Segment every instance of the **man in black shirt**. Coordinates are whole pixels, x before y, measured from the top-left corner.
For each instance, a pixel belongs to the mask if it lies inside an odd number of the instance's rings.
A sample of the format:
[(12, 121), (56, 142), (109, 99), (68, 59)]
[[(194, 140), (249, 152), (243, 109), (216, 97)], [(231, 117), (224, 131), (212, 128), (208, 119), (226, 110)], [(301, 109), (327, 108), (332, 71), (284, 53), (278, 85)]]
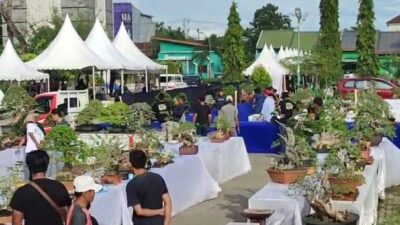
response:
[(169, 120), (170, 112), (170, 108), (169, 104), (165, 99), (165, 95), (162, 93), (160, 93), (158, 97), (159, 97), (159, 99), (153, 106), (153, 111), (155, 112), (157, 120), (161, 123), (164, 123)]
[(221, 108), (226, 104), (226, 97), (224, 96), (224, 92), (221, 90), (220, 89), (217, 93), (216, 97), (215, 98), (215, 103), (216, 101), (215, 105), (218, 111), (222, 109)]
[(279, 102), (279, 106), (280, 114), (281, 118), (278, 120), (282, 123), (286, 124), (289, 118), (290, 119), (293, 115), (294, 111), (296, 108), (296, 107), (295, 103), (288, 99), (289, 95), (288, 92), (283, 92), (281, 98), (282, 96), (282, 100)]
[(211, 123), (211, 118), (212, 118), (211, 114), (211, 110), (209, 106), (205, 103), (205, 97), (203, 96), (199, 98), (199, 104), (195, 107), (193, 119), (193, 123), (196, 125), (197, 129), (197, 134), (203, 136), (207, 136), (208, 129)]
[(141, 150), (135, 150), (130, 152), (129, 159), (132, 166), (132, 170), (136, 177), (133, 178), (127, 185), (126, 190), (128, 207), (134, 207), (133, 220), (134, 225), (171, 225), (171, 215), (172, 205), (168, 190), (164, 180), (160, 175), (150, 172), (145, 169), (148, 159), (146, 153)]
[[(11, 200), (10, 206), (13, 210), (12, 221), (12, 225), (22, 225), (24, 220), (24, 225), (63, 225), (63, 219), (59, 212), (51, 206), (51, 204), (30, 184), (26, 184), (15, 192)], [(26, 163), (31, 174), (33, 183), (40, 187), (59, 207), (66, 211), (66, 207), (71, 206), (71, 200), (67, 191), (64, 185), (57, 181), (49, 179), (45, 177), (49, 162), (49, 156), (45, 151), (37, 150), (27, 154), (26, 159)]]

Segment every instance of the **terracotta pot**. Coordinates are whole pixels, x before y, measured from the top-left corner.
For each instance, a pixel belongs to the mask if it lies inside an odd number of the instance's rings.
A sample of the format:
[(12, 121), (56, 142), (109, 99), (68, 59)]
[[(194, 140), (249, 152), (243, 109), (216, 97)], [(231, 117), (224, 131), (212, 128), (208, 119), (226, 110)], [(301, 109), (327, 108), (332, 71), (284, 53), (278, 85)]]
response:
[(339, 195), (333, 192), (331, 194), (331, 198), (332, 200), (341, 201), (354, 201), (352, 202), (356, 201), (357, 198), (359, 194), (358, 190), (354, 191), (356, 192), (346, 193), (348, 194), (343, 194)]
[(181, 146), (179, 149), (179, 155), (195, 155), (197, 154), (199, 150), (197, 145), (194, 145), (190, 146)]
[(347, 220), (344, 222), (334, 222), (324, 221), (320, 221), (315, 214), (309, 215), (305, 217), (304, 217), (303, 221), (305, 225), (357, 225), (359, 218), (360, 217), (356, 214), (352, 213), (348, 213)]
[(373, 147), (380, 146), (378, 145), (382, 142), (383, 136), (379, 134), (374, 135), (370, 140), (372, 148)]
[(306, 169), (307, 173), (307, 175), (314, 175), (316, 172), (316, 167), (312, 166), (308, 167), (303, 167)]
[(306, 175), (307, 174), (307, 170), (304, 168), (300, 168), (288, 170), (277, 170), (272, 168), (268, 168), (267, 171), (272, 181), (276, 183), (289, 184), (297, 182), (301, 177)]
[(121, 183), (122, 179), (123, 178), (119, 175), (104, 175), (101, 179), (101, 183), (104, 184), (112, 184), (116, 185)]
[(226, 141), (224, 137), (223, 139), (216, 138), (212, 137), (214, 138), (211, 138), (210, 142), (211, 140), (211, 143), (222, 143)]
[(333, 191), (332, 192), (332, 197), (338, 200), (347, 200), (345, 199), (352, 200), (356, 200), (352, 198), (356, 198), (357, 196), (354, 197), (353, 194), (358, 192), (357, 187), (361, 185), (363, 185), (352, 179), (347, 179), (349, 178), (343, 179), (345, 178), (330, 177), (329, 180), (329, 182), (333, 190), (337, 188), (334, 187), (345, 187), (350, 190), (349, 191), (348, 193), (344, 193), (338, 194)]

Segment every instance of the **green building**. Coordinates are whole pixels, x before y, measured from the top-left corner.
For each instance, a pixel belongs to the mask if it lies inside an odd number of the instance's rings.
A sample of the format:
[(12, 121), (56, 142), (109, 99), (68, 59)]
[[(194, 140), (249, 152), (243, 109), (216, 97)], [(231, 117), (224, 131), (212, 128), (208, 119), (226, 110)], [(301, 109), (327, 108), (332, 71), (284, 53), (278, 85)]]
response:
[[(397, 72), (393, 65), (393, 57), (400, 53), (400, 32), (385, 32), (377, 31), (376, 40), (375, 51), (378, 56), (380, 67), (380, 75), (390, 76)], [(298, 42), (297, 32), (293, 31), (262, 31), (258, 40), (256, 48), (258, 54), (266, 43), (269, 47), (271, 44), (277, 53), (280, 47), (297, 48)], [(341, 33), (342, 45), (342, 52), (343, 69), (345, 73), (353, 73), (356, 68), (358, 55), (356, 52), (356, 31), (345, 31)], [(313, 50), (317, 43), (319, 36), (319, 32), (300, 32), (300, 50), (307, 51)]]
[(217, 77), (221, 75), (223, 70), (221, 57), (213, 50), (209, 51), (210, 46), (208, 46), (207, 42), (187, 41), (178, 40), (163, 38), (152, 38), (159, 43), (159, 51), (157, 59), (160, 62), (165, 64), (168, 62), (174, 62), (178, 64), (179, 72), (180, 73), (187, 76), (190, 75), (198, 75), (203, 78), (213, 78)]

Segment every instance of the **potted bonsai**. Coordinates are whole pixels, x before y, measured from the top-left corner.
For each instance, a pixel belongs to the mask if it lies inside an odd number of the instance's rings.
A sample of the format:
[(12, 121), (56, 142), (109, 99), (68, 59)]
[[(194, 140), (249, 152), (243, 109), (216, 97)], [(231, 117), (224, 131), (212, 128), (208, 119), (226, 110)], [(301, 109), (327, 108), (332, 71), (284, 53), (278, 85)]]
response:
[(149, 104), (145, 103), (135, 103), (129, 106), (128, 120), (129, 118), (128, 129), (130, 131), (135, 132), (135, 133), (147, 128), (150, 127), (151, 121), (154, 117), (154, 113), (152, 110), (152, 108)]
[(181, 123), (179, 126), (177, 139), (178, 138), (183, 143), (181, 147), (179, 149), (179, 154), (182, 155), (194, 155), (198, 153), (198, 145), (195, 145), (196, 141), (197, 141), (196, 136), (196, 129), (193, 123)]
[(155, 154), (159, 152), (162, 147), (161, 141), (163, 140), (163, 136), (159, 133), (155, 131), (151, 130), (143, 130), (139, 135), (139, 140), (135, 143), (135, 147), (136, 149), (140, 149), (146, 151), (150, 157)]
[(101, 110), (100, 117), (97, 119), (101, 122), (109, 123), (112, 125), (106, 130), (111, 133), (124, 133), (129, 123), (129, 108), (125, 103), (117, 102), (115, 103), (108, 105), (110, 106), (105, 107)]
[(331, 191), (328, 179), (329, 175), (325, 172), (320, 170), (315, 174), (311, 176), (307, 176), (302, 179), (298, 183), (290, 185), (287, 194), (292, 197), (296, 198), (299, 196), (304, 196), (309, 204), (315, 213), (311, 215), (304, 217), (303, 221), (305, 225), (357, 225), (359, 217), (357, 214), (335, 210), (330, 201), (330, 195)]
[(285, 149), (282, 156), (276, 163), (273, 167), (267, 169), (268, 174), (273, 182), (280, 183), (288, 184), (296, 182), (299, 178), (306, 175), (309, 170), (303, 167), (303, 160), (310, 159), (303, 154), (311, 151), (304, 151), (304, 149), (310, 148), (306, 140), (302, 139), (302, 137), (297, 137), (298, 139), (297, 141), (293, 132), (292, 128), (286, 126), (282, 124), (280, 124), (283, 128), (285, 132), (285, 135), (281, 135)]
[(217, 130), (215, 134), (212, 136), (211, 141), (213, 143), (221, 143), (229, 139), (230, 137), (231, 124), (230, 123), (227, 119), (222, 116), (218, 116), (217, 120), (216, 121), (216, 126)]
[(173, 163), (175, 161), (173, 161), (175, 156), (172, 152), (168, 151), (166, 152), (158, 152), (158, 153), (151, 156), (150, 159), (151, 162), (153, 167), (157, 168), (161, 168), (166, 166), (169, 164)]
[(94, 132), (99, 130), (99, 127), (96, 125), (94, 120), (98, 117), (103, 108), (103, 104), (98, 100), (94, 100), (89, 102), (89, 103), (82, 111), (78, 113), (76, 121), (76, 125), (77, 125), (75, 130), (81, 132)]

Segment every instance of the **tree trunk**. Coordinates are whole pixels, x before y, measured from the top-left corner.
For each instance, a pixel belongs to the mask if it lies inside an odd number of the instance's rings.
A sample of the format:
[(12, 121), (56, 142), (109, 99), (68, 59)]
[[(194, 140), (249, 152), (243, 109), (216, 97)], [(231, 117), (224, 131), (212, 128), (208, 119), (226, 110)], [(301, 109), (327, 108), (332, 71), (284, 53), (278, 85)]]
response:
[(311, 205), (311, 206), (315, 211), (318, 215), (325, 215), (331, 219), (335, 221), (341, 222), (345, 222), (346, 220), (346, 214), (342, 212), (338, 212), (334, 210), (329, 202), (324, 202), (320, 200), (315, 200)]
[(9, 38), (11, 39), (14, 37), (16, 37), (20, 45), (22, 53), (26, 53), (27, 49), (27, 43), (20, 31), (17, 28), (14, 23), (12, 19), (12, 11), (13, 9), (12, 0), (4, 0), (1, 5), (0, 8), (0, 12), (2, 15), (4, 20), (7, 25)]

